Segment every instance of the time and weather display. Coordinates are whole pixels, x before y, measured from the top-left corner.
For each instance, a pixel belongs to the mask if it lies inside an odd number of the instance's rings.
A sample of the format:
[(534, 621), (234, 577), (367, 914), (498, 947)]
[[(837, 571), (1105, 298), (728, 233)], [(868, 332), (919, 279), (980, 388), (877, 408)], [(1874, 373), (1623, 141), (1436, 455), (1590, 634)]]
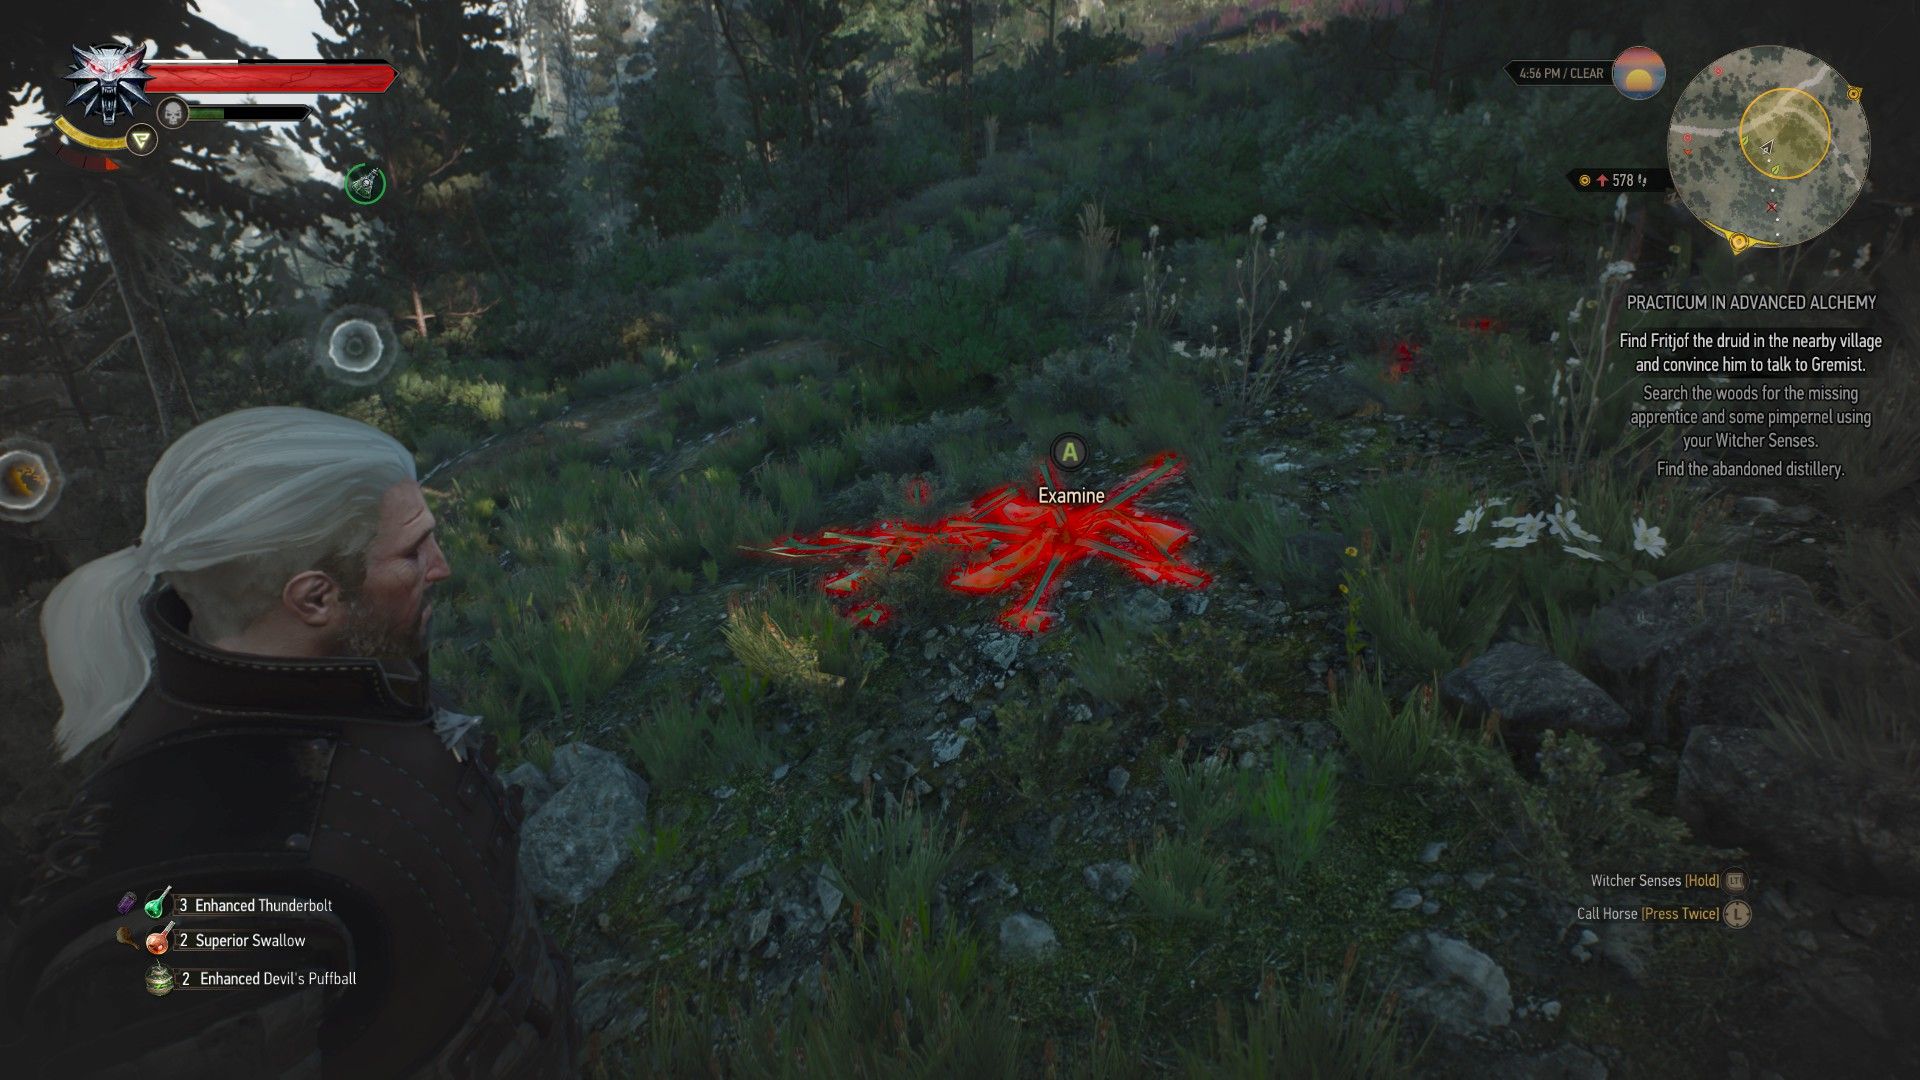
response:
[[(114, 172), (163, 151), (168, 140), (193, 123), (300, 122), (312, 114), (312, 106), (303, 103), (267, 104), (224, 100), (235, 95), (352, 95), (385, 93), (396, 80), (395, 68), (386, 60), (258, 59), (149, 59), (147, 46), (118, 41), (71, 47), (65, 80), (74, 88), (52, 125), (59, 137), (50, 149), (64, 163), (87, 171)], [(356, 205), (371, 206), (384, 194), (387, 182), (384, 170), (374, 163), (361, 163), (343, 178), (347, 198)]]
[[(1862, 104), (1864, 88), (1849, 83), (1824, 60), (1787, 46), (1755, 46), (1724, 54), (1699, 71), (1680, 93), (1667, 131), (1665, 167), (1577, 166), (1566, 171), (1566, 181), (1579, 190), (1603, 193), (1674, 192), (1679, 202), (1739, 254), (1753, 249), (1791, 246), (1817, 238), (1846, 215), (1864, 188), (1870, 154), (1869, 128)], [(1646, 100), (1657, 96), (1667, 81), (1667, 67), (1657, 51), (1637, 45), (1611, 60), (1517, 59), (1506, 64), (1507, 75), (1520, 86), (1609, 85), (1630, 100)]]

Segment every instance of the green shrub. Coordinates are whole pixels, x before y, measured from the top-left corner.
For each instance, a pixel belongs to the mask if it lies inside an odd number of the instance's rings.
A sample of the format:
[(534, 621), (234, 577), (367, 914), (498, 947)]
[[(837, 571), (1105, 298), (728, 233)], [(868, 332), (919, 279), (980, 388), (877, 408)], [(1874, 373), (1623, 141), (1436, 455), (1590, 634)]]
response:
[(1423, 685), (1395, 711), (1377, 670), (1371, 676), (1356, 670), (1344, 690), (1332, 696), (1331, 719), (1369, 783), (1396, 788), (1406, 785), (1424, 773), (1436, 760), (1438, 744), (1445, 736), (1448, 726), (1441, 715), (1431, 685)]
[(1885, 531), (1856, 528), (1849, 529), (1842, 552), (1835, 562), (1844, 596), (1865, 618), (1867, 626), (1900, 646), (1910, 656), (1920, 660), (1920, 517), (1910, 517)]
[(1197, 834), (1173, 837), (1158, 832), (1144, 857), (1136, 862), (1132, 888), (1148, 915), (1161, 920), (1179, 922), (1216, 922), (1225, 916), (1230, 897), (1227, 870), (1224, 861), (1206, 851), (1204, 840)]
[(1142, 663), (1142, 647), (1147, 637), (1144, 627), (1114, 611), (1094, 612), (1078, 630), (1071, 664), (1075, 682), (1095, 699), (1116, 705), (1123, 705), (1136, 700), (1149, 684)]
[(884, 926), (896, 926), (914, 919), (919, 927), (930, 927), (933, 895), (942, 877), (951, 868), (964, 838), (921, 811), (916, 805), (889, 797), (881, 811), (875, 812), (871, 798), (844, 813), (830, 861), (832, 881), (869, 918)]
[[(735, 1053), (731, 1074), (746, 1077), (1010, 1077), (1018, 1075), (1026, 1053), (1019, 1023), (1013, 1021), (1003, 992), (986, 981), (979, 948), (972, 938), (952, 928), (930, 933), (925, 924), (910, 918), (885, 925), (870, 949), (860, 933), (823, 968), (818, 995), (794, 994), (792, 1013), (750, 1027)], [(711, 1075), (729, 1073), (716, 1067)]]
[(1271, 498), (1253, 493), (1229, 497), (1222, 496), (1202, 497), (1195, 507), (1195, 522), (1201, 534), (1224, 542), (1258, 584), (1303, 592), (1319, 592), (1325, 589), (1323, 569), (1307, 555), (1297, 539), (1310, 528), (1307, 518), (1294, 507), (1278, 505)]
[(527, 606), (545, 615), (529, 619), (525, 610), (499, 612), (491, 653), (496, 664), (513, 678), (524, 693), (539, 691), (557, 717), (572, 709), (575, 714), (610, 690), (647, 649), (645, 629), (653, 604), (651, 596), (631, 593), (622, 581), (614, 587), (574, 587), (555, 598), (553, 594), (529, 596)]
[(424, 470), (429, 470), (455, 457), (474, 445), (474, 440), (469, 432), (442, 426), (436, 426), (428, 429), (416, 439), (415, 456), (417, 465)]
[(1866, 677), (1804, 673), (1794, 676), (1770, 673), (1767, 741), (1794, 759), (1822, 762), (1857, 780), (1888, 779), (1911, 784), (1920, 779), (1920, 724), (1912, 704), (1920, 693), (1920, 679), (1895, 671), (1881, 671)]
[(1277, 873), (1283, 881), (1293, 881), (1319, 855), (1334, 816), (1334, 773), (1331, 763), (1309, 759), (1296, 764), (1282, 747), (1274, 747), (1269, 768), (1242, 772), (1239, 794), (1250, 831), (1271, 853)]
[(1225, 1002), (1218, 1003), (1212, 1040), (1204, 1047), (1184, 1050), (1184, 1074), (1196, 1080), (1264, 1080), (1275, 1077), (1341, 1078), (1345, 1080), (1391, 1080), (1411, 1076), (1425, 1043), (1410, 1051), (1404, 1046), (1393, 994), (1372, 994), (1354, 986), (1355, 954), (1351, 952), (1337, 977), (1329, 978), (1309, 971), (1296, 985), (1282, 990), (1272, 970), (1264, 972), (1256, 1002), (1246, 1005), (1244, 1024), (1237, 1023)]
[(769, 768), (774, 763), (772, 750), (762, 741), (754, 723), (751, 710), (689, 701), (683, 694), (668, 692), (655, 704), (646, 720), (632, 724), (627, 731), (628, 748), (642, 765), (650, 782), (662, 790), (722, 780), (740, 770)]
[(1187, 763), (1179, 753), (1164, 759), (1162, 766), (1162, 778), (1188, 836), (1199, 838), (1211, 835), (1234, 820), (1240, 810), (1235, 797), (1233, 776), (1225, 762), (1216, 754)]
[(637, 363), (617, 363), (594, 368), (585, 372), (569, 386), (569, 393), (573, 399), (583, 401), (614, 396), (651, 384), (653, 375), (645, 366)]
[(1572, 867), (1617, 864), (1671, 855), (1688, 833), (1683, 823), (1648, 810), (1642, 805), (1652, 790), (1651, 780), (1637, 771), (1609, 772), (1599, 742), (1577, 733), (1548, 731), (1543, 736), (1537, 758), (1540, 768), (1539, 790), (1547, 813), (1556, 826)]
[(1359, 621), (1382, 656), (1421, 676), (1449, 670), (1486, 648), (1502, 625), (1512, 597), (1512, 583), (1485, 572), (1485, 560), (1476, 552), (1462, 550), (1456, 545), (1435, 541), (1414, 544), (1404, 553), (1379, 555), (1347, 573), (1347, 584), (1357, 608)]
[(838, 615), (823, 596), (776, 588), (731, 600), (723, 634), (732, 653), (749, 673), (820, 708), (857, 690), (880, 661), (879, 646)]

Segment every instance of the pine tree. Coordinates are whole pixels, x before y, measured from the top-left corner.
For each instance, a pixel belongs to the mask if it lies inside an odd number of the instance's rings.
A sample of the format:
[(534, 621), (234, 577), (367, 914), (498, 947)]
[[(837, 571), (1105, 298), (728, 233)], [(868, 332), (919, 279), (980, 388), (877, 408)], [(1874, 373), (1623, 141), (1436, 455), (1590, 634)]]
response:
[(541, 155), (542, 126), (530, 118), (530, 92), (521, 83), (500, 5), (472, 0), (319, 0), (320, 14), (338, 39), (320, 42), (321, 55), (330, 58), (385, 58), (397, 69), (396, 85), (378, 97), (337, 100), (317, 139), (320, 156), (332, 171), (342, 174), (363, 160), (377, 163), (387, 172), (388, 193), (360, 216), (371, 227), (357, 230), (346, 243), (345, 259), (356, 267), (363, 299), (397, 308), (422, 337), (433, 323), (484, 309), (507, 286), (509, 277), (493, 234), (511, 222), (487, 215), (500, 188), (528, 180), (524, 166)]

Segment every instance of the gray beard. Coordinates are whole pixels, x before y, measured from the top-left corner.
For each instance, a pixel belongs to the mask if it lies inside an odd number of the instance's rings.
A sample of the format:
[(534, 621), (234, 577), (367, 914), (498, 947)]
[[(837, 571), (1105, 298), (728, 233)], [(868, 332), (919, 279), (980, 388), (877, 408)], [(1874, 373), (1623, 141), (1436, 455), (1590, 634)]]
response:
[(415, 624), (396, 626), (382, 619), (362, 604), (358, 595), (349, 598), (347, 627), (341, 643), (342, 655), (379, 660), (411, 660), (427, 652), (429, 641), (428, 628)]

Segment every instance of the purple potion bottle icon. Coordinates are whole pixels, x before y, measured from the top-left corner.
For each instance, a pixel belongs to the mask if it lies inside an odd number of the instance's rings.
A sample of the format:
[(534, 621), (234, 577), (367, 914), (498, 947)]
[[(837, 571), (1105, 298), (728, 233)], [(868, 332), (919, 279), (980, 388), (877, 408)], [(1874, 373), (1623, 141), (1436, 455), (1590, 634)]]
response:
[(138, 902), (136, 895), (131, 891), (124, 893), (118, 902), (117, 909), (118, 914), (125, 915), (131, 911)]

